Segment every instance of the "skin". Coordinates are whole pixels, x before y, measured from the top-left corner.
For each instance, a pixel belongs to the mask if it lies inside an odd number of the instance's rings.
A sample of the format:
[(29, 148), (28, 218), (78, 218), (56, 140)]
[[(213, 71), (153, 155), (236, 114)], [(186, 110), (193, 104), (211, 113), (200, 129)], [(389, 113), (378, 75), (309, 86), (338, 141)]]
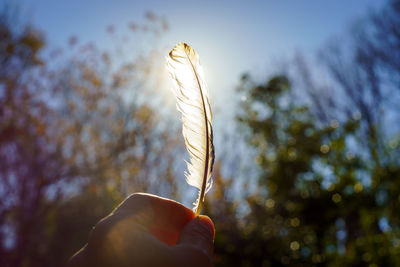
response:
[(133, 194), (124, 201), (109, 215), (98, 222), (90, 234), (88, 243), (69, 260), (68, 267), (96, 266), (101, 267), (112, 266), (116, 267), (155, 266), (172, 266), (177, 267), (182, 266), (212, 266), (213, 241), (215, 232), (211, 219), (206, 216), (195, 216), (194, 212), (177, 202), (149, 194)]

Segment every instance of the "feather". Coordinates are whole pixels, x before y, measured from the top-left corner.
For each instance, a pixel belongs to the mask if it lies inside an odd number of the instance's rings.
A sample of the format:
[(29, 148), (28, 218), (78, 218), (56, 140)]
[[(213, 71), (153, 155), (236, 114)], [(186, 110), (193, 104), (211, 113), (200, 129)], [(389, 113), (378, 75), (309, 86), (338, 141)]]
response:
[(212, 114), (209, 99), (208, 91), (202, 67), (200, 63), (198, 54), (187, 44), (181, 42), (171, 50), (167, 59), (167, 67), (174, 84), (173, 91), (177, 100), (177, 108), (180, 112), (182, 116), (182, 132), (185, 140), (185, 144), (190, 156), (190, 163), (186, 161), (188, 170), (185, 174), (187, 183), (199, 189), (197, 200), (193, 204), (197, 215), (199, 214), (205, 195), (212, 186), (212, 181), (211, 177), (214, 161), (213, 130), (212, 129)]

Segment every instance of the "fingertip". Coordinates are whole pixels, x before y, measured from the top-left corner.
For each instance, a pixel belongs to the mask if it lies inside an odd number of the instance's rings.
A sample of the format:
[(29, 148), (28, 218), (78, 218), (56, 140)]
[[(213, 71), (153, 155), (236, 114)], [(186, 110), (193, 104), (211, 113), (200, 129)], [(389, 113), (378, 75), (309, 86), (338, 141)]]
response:
[(178, 243), (180, 245), (186, 245), (197, 248), (205, 253), (208, 257), (212, 258), (213, 248), (213, 243), (215, 231), (213, 222), (209, 217), (201, 215), (201, 216), (196, 217), (187, 224), (184, 228), (180, 235)]
[(208, 228), (209, 232), (211, 233), (212, 239), (213, 241), (215, 237), (215, 229), (214, 224), (210, 217), (209, 217), (205, 215), (200, 215), (196, 218), (198, 218), (200, 224), (201, 224)]

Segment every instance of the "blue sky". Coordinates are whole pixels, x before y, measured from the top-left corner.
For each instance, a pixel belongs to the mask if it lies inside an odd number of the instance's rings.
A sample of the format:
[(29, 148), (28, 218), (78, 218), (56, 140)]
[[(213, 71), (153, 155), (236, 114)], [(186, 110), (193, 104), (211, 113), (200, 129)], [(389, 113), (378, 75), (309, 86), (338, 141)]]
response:
[(190, 44), (200, 55), (209, 87), (212, 105), (217, 108), (223, 106), (226, 114), (222, 115), (226, 119), (232, 119), (233, 92), (241, 74), (248, 71), (258, 77), (267, 77), (268, 73), (279, 67), (274, 62), (294, 54), (295, 50), (310, 54), (321, 48), (332, 36), (344, 34), (354, 20), (367, 13), (369, 9), (375, 8), (383, 4), (382, 0), (243, 0), (199, 0), (195, 1), (161, 0), (71, 0), (65, 1), (43, 0), (13, 0), (22, 6), (23, 14), (40, 29), (44, 31), (49, 47), (58, 47), (66, 45), (70, 36), (76, 35), (82, 44), (91, 41), (98, 45), (108, 46), (109, 38), (105, 30), (108, 25), (115, 25), (115, 29), (126, 29), (130, 22), (140, 23), (144, 21), (145, 13), (149, 11), (166, 18), (171, 29), (162, 38), (163, 46), (170, 50), (177, 42), (184, 41)]
[(44, 31), (50, 46), (61, 46), (66, 44), (69, 37), (75, 34), (80, 40), (102, 43), (106, 36), (105, 29), (107, 25), (114, 24), (116, 28), (125, 27), (130, 21), (141, 22), (146, 11), (151, 11), (158, 15), (166, 17), (170, 26), (170, 30), (163, 39), (167, 47), (172, 47), (180, 41), (188, 42), (199, 52), (209, 81), (210, 91), (214, 87), (219, 91), (231, 90), (237, 82), (240, 74), (246, 71), (261, 72), (271, 69), (271, 60), (291, 55), (296, 49), (307, 53), (316, 50), (333, 35), (342, 34), (354, 19), (363, 14), (370, 8), (374, 8), (382, 4), (383, 0), (341, 0), (337, 1), (323, 0), (260, 0), (256, 1), (218, 0), (179, 1), (175, 0), (149, 0), (145, 1), (131, 0), (92, 0), (88, 1), (78, 0), (61, 1), (47, 0), (18, 0), (29, 20)]

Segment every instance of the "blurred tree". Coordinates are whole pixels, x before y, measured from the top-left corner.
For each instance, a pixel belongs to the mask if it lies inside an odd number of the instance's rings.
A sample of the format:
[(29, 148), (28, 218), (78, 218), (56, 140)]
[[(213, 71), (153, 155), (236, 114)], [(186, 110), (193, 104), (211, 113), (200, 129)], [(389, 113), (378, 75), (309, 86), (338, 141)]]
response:
[[(399, 96), (399, 71), (398, 64), (400, 17), (400, 1), (390, 0), (379, 10), (374, 11), (355, 27), (350, 38), (352, 43), (341, 42), (324, 49), (322, 55), (322, 66), (327, 67), (328, 72), (322, 72), (321, 65), (308, 66), (302, 57), (297, 57), (296, 62), (303, 87), (299, 87), (298, 78), (293, 88), (288, 78), (284, 76), (275, 76), (265, 83), (257, 83), (248, 75), (243, 76), (239, 89), (243, 99), (238, 117), (248, 142), (256, 151), (255, 162), (260, 172), (256, 190), (250, 191), (245, 188), (231, 188), (232, 179), (217, 180), (208, 200), (207, 211), (215, 221), (216, 228), (215, 247), (215, 266), (398, 266), (400, 262), (400, 238), (398, 213), (400, 202), (400, 148), (398, 120), (400, 114), (397, 104)], [(326, 76), (323, 87), (311, 77), (315, 72), (314, 66)], [(247, 191), (246, 208), (240, 198), (234, 197), (243, 191)]]
[[(357, 155), (348, 145), (357, 135), (360, 130), (360, 120), (352, 119), (342, 124), (334, 120), (330, 125), (322, 127), (305, 106), (298, 106), (290, 94), (291, 86), (287, 78), (280, 76), (274, 77), (265, 84), (255, 84), (247, 74), (242, 80), (241, 90), (247, 94), (239, 120), (248, 130), (248, 142), (259, 151), (255, 159), (261, 170), (261, 175), (258, 182), (258, 190), (247, 197), (249, 211), (242, 220), (229, 222), (229, 218), (237, 218), (239, 211), (234, 209), (234, 204), (209, 205), (212, 216), (223, 214), (228, 217), (217, 221), (216, 250), (216, 262), (218, 266), (277, 266), (281, 265), (302, 266), (327, 265), (364, 266), (374, 264), (378, 266), (395, 266), (399, 261), (400, 246), (391, 244), (398, 242), (397, 221), (388, 215), (395, 213), (398, 199), (389, 200), (389, 189), (399, 195), (397, 184), (400, 176), (399, 165), (376, 166), (369, 160)], [(391, 203), (392, 207), (385, 206), (384, 203)], [(221, 205), (225, 205), (224, 211), (220, 210)]]
[(385, 151), (385, 141), (396, 137), (400, 129), (397, 125), (393, 125), (400, 117), (397, 104), (400, 100), (399, 81), (399, 51), (400, 37), (399, 33), (400, 23), (400, 2), (396, 0), (388, 0), (381, 9), (374, 10), (368, 15), (354, 23), (348, 39), (332, 39), (330, 43), (321, 50), (319, 60), (323, 63), (318, 66), (327, 69), (325, 80), (329, 80), (325, 85), (321, 85), (321, 77), (318, 82), (312, 77), (320, 77), (322, 72), (319, 68), (318, 73), (310, 67), (302, 56), (298, 56), (295, 62), (302, 81), (305, 86), (303, 93), (307, 94), (310, 101), (309, 107), (315, 117), (323, 124), (329, 124), (331, 120), (346, 121), (352, 117), (360, 117), (361, 122), (358, 142), (363, 146), (365, 153), (373, 159), (373, 163), (378, 165), (385, 162), (389, 155)]
[[(357, 25), (352, 32), (351, 44), (343, 42), (339, 45), (331, 45), (321, 53), (323, 66), (327, 67), (325, 86), (316, 83), (312, 76), (315, 72), (302, 57), (297, 57), (296, 62), (303, 86), (299, 88), (296, 82), (296, 93), (285, 76), (277, 76), (262, 84), (254, 82), (249, 75), (244, 75), (239, 87), (242, 98), (242, 107), (238, 117), (249, 143), (258, 152), (255, 161), (261, 171), (256, 192), (249, 192), (246, 200), (247, 210), (233, 198), (221, 197), (213, 200), (209, 213), (220, 220), (216, 221), (215, 262), (217, 266), (394, 266), (400, 265), (400, 239), (398, 210), (400, 203), (400, 192), (399, 129), (397, 123), (400, 114), (397, 104), (399, 97), (399, 84), (398, 51), (400, 22), (399, 18), (400, 4), (399, 0), (391, 0), (380, 10), (374, 11)], [(225, 189), (223, 195), (235, 195), (235, 189)], [(220, 192), (219, 187), (230, 187), (217, 182), (215, 191)]]
[[(175, 181), (174, 161), (183, 151), (178, 140), (177, 128), (161, 115), (165, 110), (154, 92), (149, 89), (159, 78), (155, 73), (153, 66), (157, 57), (157, 47), (147, 47), (142, 52), (140, 46), (133, 47), (125, 40), (122, 45), (117, 41), (114, 52), (104, 52), (91, 44), (79, 46), (77, 38), (71, 38), (67, 52), (57, 61), (57, 54), (61, 57), (60, 51), (53, 53), (47, 59), (43, 50), (45, 43), (41, 34), (29, 26), (14, 24), (19, 18), (6, 9), (0, 19), (0, 203), (0, 266), (60, 266), (78, 249), (84, 244), (91, 227), (129, 193), (143, 191), (176, 198), (178, 193)], [(153, 14), (147, 14), (150, 26), (137, 25), (130, 30), (154, 39), (167, 28), (165, 20)], [(113, 40), (119, 40), (113, 28), (109, 27), (108, 32)], [(137, 51), (131, 56), (123, 56), (128, 47), (130, 52)]]
[(40, 90), (40, 81), (29, 76), (32, 72), (41, 70), (43, 63), (40, 58), (39, 53), (45, 45), (41, 34), (29, 27), (18, 29), (18, 25), (11, 23), (13, 18), (8, 15), (12, 14), (5, 12), (1, 15), (0, 24), (0, 200), (1, 204), (0, 209), (0, 261), (2, 266), (20, 266), (25, 264), (25, 260), (33, 256), (32, 248), (41, 249), (41, 231), (31, 231), (42, 227), (42, 217), (48, 208), (45, 199), (46, 190), (53, 184), (63, 179), (62, 173), (63, 167), (59, 159), (60, 152), (57, 147), (51, 145), (51, 137), (48, 133), (51, 113), (45, 101), (36, 96)]

